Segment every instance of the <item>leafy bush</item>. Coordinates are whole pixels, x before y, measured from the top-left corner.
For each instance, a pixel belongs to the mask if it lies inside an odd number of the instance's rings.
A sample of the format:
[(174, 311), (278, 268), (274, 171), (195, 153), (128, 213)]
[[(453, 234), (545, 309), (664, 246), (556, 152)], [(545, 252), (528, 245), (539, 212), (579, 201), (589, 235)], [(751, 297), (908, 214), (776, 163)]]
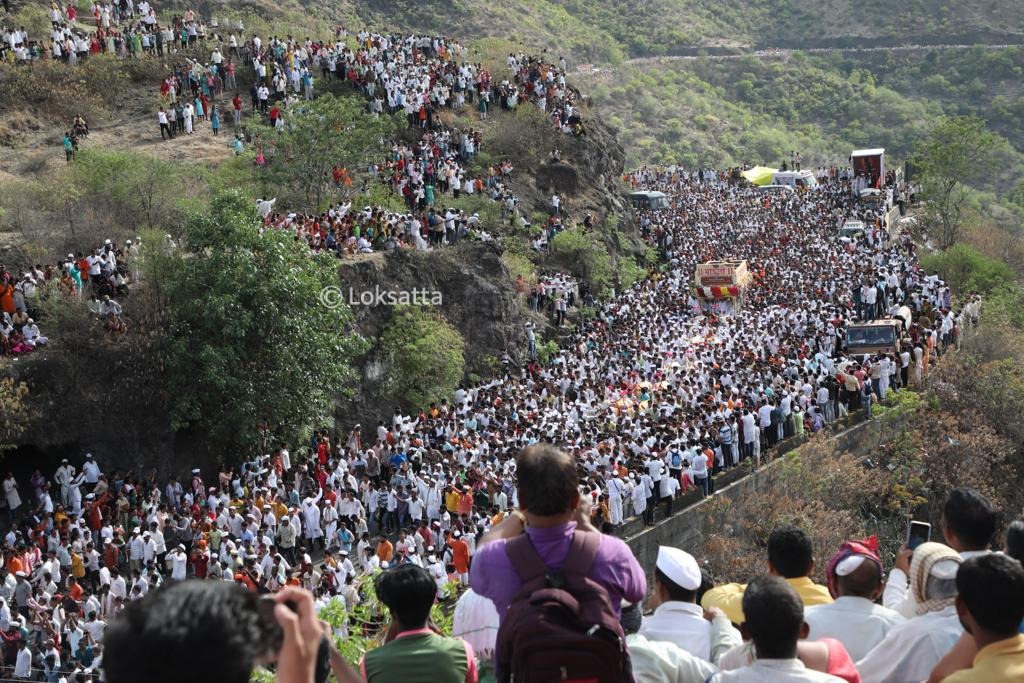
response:
[(11, 377), (0, 377), (0, 446), (16, 443), (34, 416), (34, 412), (29, 404), (29, 389), (27, 384), (23, 382), (17, 382)]
[(207, 215), (193, 215), (186, 226), (185, 247), (170, 252), (152, 243), (146, 254), (146, 266), (174, 273), (159, 283), (166, 299), (166, 343), (164, 367), (173, 401), (172, 422), (176, 429), (196, 427), (206, 431), (217, 446), (254, 447), (267, 435), (289, 435), (332, 410), (332, 399), (353, 380), (350, 361), (363, 347), (361, 338), (346, 331), (352, 315), (347, 306), (335, 299), (320, 299), (325, 288), (337, 284), (335, 259), (311, 255), (308, 248), (274, 230), (260, 235), (258, 218), (251, 203), (237, 192), (216, 196)]
[(500, 258), (508, 270), (510, 276), (513, 281), (520, 277), (529, 284), (534, 284), (537, 280), (537, 273), (535, 265), (526, 257), (522, 255), (505, 251)]
[(630, 287), (637, 282), (645, 278), (647, 273), (646, 269), (637, 264), (636, 258), (628, 257), (621, 257), (618, 261), (617, 277), (619, 290), (622, 291)]
[(537, 349), (537, 359), (543, 364), (547, 364), (559, 354), (560, 350), (559, 344), (554, 340), (538, 340)]
[(956, 294), (974, 290), (985, 294), (1015, 282), (1015, 274), (1012, 268), (1004, 262), (987, 257), (972, 247), (965, 244), (955, 244), (947, 250), (928, 255), (921, 259), (922, 265), (928, 270), (938, 272)]
[(606, 298), (611, 295), (614, 274), (610, 255), (607, 248), (595, 233), (576, 228), (572, 228), (558, 233), (551, 241), (551, 252), (577, 275), (585, 279), (593, 291), (597, 292), (599, 297)]
[(107, 214), (109, 218), (123, 225), (141, 225), (152, 228), (163, 228), (179, 223), (183, 216), (182, 201), (187, 194), (181, 191), (181, 186), (186, 180), (184, 167), (162, 158), (139, 153), (90, 148), (80, 150), (74, 164), (68, 167), (69, 178), (93, 207)]
[(31, 108), (34, 115), (62, 122), (62, 125), (69, 125), (72, 118), (79, 113), (93, 121), (103, 118), (122, 98), (128, 81), (120, 61), (110, 55), (97, 55), (72, 70), (63, 63), (47, 60), (34, 63), (31, 68), (0, 63), (0, 80), (4, 85), (0, 92), (0, 112)]
[(386, 386), (391, 396), (407, 401), (411, 405), (421, 407), (451, 395), (463, 377), (465, 365), (465, 343), (460, 333), (444, 317), (440, 312), (424, 306), (397, 306), (380, 338), (380, 352), (393, 368)]

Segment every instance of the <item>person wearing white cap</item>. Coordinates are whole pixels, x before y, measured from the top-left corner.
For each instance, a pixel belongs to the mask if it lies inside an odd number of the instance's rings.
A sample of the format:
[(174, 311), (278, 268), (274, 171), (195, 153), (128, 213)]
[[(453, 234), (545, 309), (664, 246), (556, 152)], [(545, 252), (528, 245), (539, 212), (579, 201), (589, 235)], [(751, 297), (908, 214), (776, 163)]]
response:
[(660, 546), (658, 552), (654, 574), (653, 592), (648, 604), (655, 608), (654, 614), (644, 619), (638, 633), (653, 641), (669, 641), (703, 660), (709, 660), (711, 644), (711, 623), (703, 618), (703, 610), (696, 602), (696, 595), (702, 581), (701, 570), (693, 556), (683, 550), (668, 546)]
[(905, 620), (899, 613), (875, 603), (882, 593), (883, 574), (881, 562), (877, 552), (877, 540), (873, 537), (864, 541), (847, 541), (830, 561), (826, 570), (829, 589), (834, 599), (833, 603), (808, 607), (805, 611), (805, 620), (809, 627), (809, 638), (815, 640), (829, 637), (840, 641), (854, 661), (861, 658), (886, 637), (890, 630)]
[(171, 579), (175, 581), (185, 581), (187, 573), (187, 564), (188, 558), (183, 544), (179, 544), (176, 548), (169, 552), (167, 558), (172, 562)]
[(964, 632), (955, 608), (956, 589), (956, 574), (963, 559), (955, 550), (943, 544), (929, 542), (919, 545), (914, 551), (909, 570), (911, 591), (916, 603), (916, 616), (894, 627), (881, 642), (856, 663), (863, 683), (891, 683), (914, 682), (925, 680), (939, 661), (954, 645)]
[(85, 483), (92, 487), (96, 486), (102, 473), (92, 454), (93, 453), (86, 453), (82, 471), (85, 477)]
[(608, 502), (610, 514), (610, 523), (615, 526), (620, 525), (623, 520), (623, 497), (624, 485), (620, 478), (618, 469), (613, 462), (611, 476), (607, 481), (606, 486), (608, 494)]
[(141, 571), (143, 564), (145, 549), (145, 542), (141, 535), (141, 529), (138, 527), (133, 528), (129, 542), (129, 567), (131, 571)]

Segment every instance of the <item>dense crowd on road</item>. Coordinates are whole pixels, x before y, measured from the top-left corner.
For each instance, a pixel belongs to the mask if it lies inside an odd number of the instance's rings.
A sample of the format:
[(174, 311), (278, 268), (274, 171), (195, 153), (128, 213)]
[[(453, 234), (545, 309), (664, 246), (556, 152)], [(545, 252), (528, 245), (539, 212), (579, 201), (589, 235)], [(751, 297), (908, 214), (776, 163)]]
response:
[[(4, 662), (16, 679), (53, 680), (66, 673), (86, 682), (100, 669), (111, 683), (175, 679), (196, 655), (209, 659), (205, 674), (225, 680), (256, 665), (267, 618), (287, 627), (289, 620), (276, 608), (272, 617), (257, 607), (257, 596), (269, 593), (293, 603), (298, 618), (311, 620), (304, 647), (288, 636), (276, 645), (278, 682), (312, 683), (315, 667), (294, 676), (291, 647), (313, 660), (322, 629), (315, 616), (328, 606), (350, 612), (373, 592), (379, 606), (336, 627), (335, 636), (391, 624), (382, 644), (366, 652), (356, 669), (327, 641), (329, 667), (340, 681), (419, 680), (426, 670), (433, 680), (453, 683), (535, 675), (598, 676), (592, 680), (693, 683), (745, 681), (880, 683), (922, 681), (1009, 683), (1024, 673), (1024, 519), (1000, 533), (1000, 513), (974, 489), (953, 489), (946, 497), (936, 538), (905, 544), (893, 563), (882, 560), (876, 538), (851, 539), (828, 551), (824, 584), (815, 583), (815, 549), (804, 529), (776, 527), (767, 538), (766, 571), (741, 583), (716, 583), (693, 554), (672, 545), (660, 545), (650, 582), (626, 542), (597, 528), (576, 457), (546, 442), (523, 448), (513, 461), (516, 480), (512, 502), (498, 494), (498, 512), (477, 530), (462, 524), (480, 503), (469, 488), (452, 487), (440, 500), (413, 492), (400, 508), (382, 508), (382, 528), (415, 527), (370, 539), (349, 482), (326, 479), (316, 465), (330, 450), (321, 434), (313, 475), (283, 447), (267, 462), (246, 463), (238, 474), (223, 467), (210, 487), (198, 469), (183, 483), (171, 478), (163, 491), (152, 477), (107, 476), (88, 455), (80, 473), (65, 461), (50, 479), (37, 471), (31, 481), (37, 512), (28, 516), (12, 476), (2, 481), (12, 526), (3, 543), (5, 561), (0, 569), (0, 624)], [(458, 594), (451, 636), (430, 628), (430, 609)], [(370, 461), (355, 468), (370, 481), (385, 478), (386, 465)], [(423, 510), (442, 510), (438, 524), (414, 520)], [(280, 473), (287, 498), (270, 495)], [(401, 462), (392, 479), (411, 475)], [(250, 494), (264, 505), (247, 506)]]
[[(535, 329), (526, 329), (528, 362), (517, 367), (509, 356), (491, 381), (461, 387), (448, 399), (341, 433), (318, 432), (301, 444), (280, 443), (241, 462), (160, 480), (154, 472), (109, 471), (90, 455), (24, 481), (5, 476), (2, 501), (11, 522), (0, 570), (0, 646), (14, 677), (89, 675), (102, 659), (105, 624), (158, 587), (193, 579), (235, 584), (255, 594), (308, 590), (316, 610), (334, 604), (352, 613), (372, 588), (406, 629), (363, 661), (362, 677), (377, 681), (417, 667), (450, 665), (467, 681), (489, 662), (501, 672), (532, 670), (521, 639), (530, 611), (519, 594), (529, 575), (547, 567), (590, 576), (611, 600), (592, 608), (606, 633), (623, 638), (647, 595), (647, 580), (628, 547), (612, 535), (631, 516), (650, 526), (690, 490), (714, 496), (714, 475), (749, 462), (758, 467), (776, 444), (871, 406), (893, 390), (922, 385), (937, 357), (955, 346), (979, 313), (976, 298), (955, 310), (948, 285), (921, 268), (909, 236), (885, 229), (891, 194), (878, 206), (857, 201), (848, 174), (820, 168), (815, 190), (765, 194), (730, 171), (643, 168), (626, 178), (633, 187), (664, 191), (672, 208), (638, 212), (640, 234), (661, 256), (665, 267), (596, 307), (547, 362), (539, 361)], [(313, 98), (317, 80), (346, 83), (366, 96), (371, 113), (403, 113), (416, 141), (396, 143), (370, 174), (406, 203), (405, 212), (341, 202), (322, 212), (278, 212), (271, 198), (255, 202), (265, 230), (288, 230), (313, 250), (352, 254), (406, 246), (420, 250), (490, 236), (478, 217), (444, 205), (463, 194), (485, 194), (501, 204), (504, 219), (518, 219), (507, 160), (484, 176), (466, 170), (486, 140), (474, 129), (448, 129), (437, 121), (442, 109), (473, 106), (484, 120), (492, 103), (506, 110), (531, 101), (565, 134), (586, 134), (574, 92), (565, 85), (565, 69), (526, 55), (509, 55), (503, 81), (469, 60), (466, 47), (445, 38), (338, 32), (332, 41), (211, 36), (191, 11), (162, 28), (148, 2), (93, 6), (94, 34), (81, 31), (73, 6), (52, 8), (50, 41), (30, 41), (21, 29), (3, 29), (4, 58), (78, 61), (101, 51), (127, 57), (197, 44), (211, 46), (210, 61), (177, 64), (161, 83), (160, 134), (170, 139), (206, 124), (219, 129), (222, 103), (237, 127), (243, 116), (235, 69), (252, 69), (251, 114), (287, 126), (289, 104)], [(814, 561), (808, 537), (798, 529), (776, 529), (767, 542), (769, 577), (712, 587), (696, 559), (678, 548), (662, 548), (654, 575), (652, 613), (627, 640), (635, 668), (656, 680), (920, 681), (936, 670), (968, 669), (952, 680), (1013, 680), (990, 670), (971, 679), (968, 666), (1021, 667), (1024, 575), (1013, 559), (985, 552), (995, 544), (995, 511), (978, 493), (958, 490), (946, 504), (944, 539), (902, 552), (882, 591), (883, 563), (872, 540), (848, 542), (828, 562), (828, 587), (811, 583)], [(15, 274), (0, 267), (0, 354), (25, 354), (48, 342), (33, 320), (39, 298), (55, 291), (88, 301), (112, 333), (125, 329), (118, 299), (137, 276), (138, 243), (101, 248)], [(424, 604), (450, 599), (474, 617), (456, 621), (456, 633), (471, 633), (472, 648), (430, 635), (387, 587), (428, 582)], [(844, 350), (845, 329), (852, 323), (890, 317), (904, 305), (913, 313), (899, 351), (862, 357)], [(746, 260), (754, 279), (741, 298), (710, 299), (693, 287), (696, 265), (715, 260)], [(582, 300), (576, 279), (552, 272), (532, 286), (517, 283), (533, 310), (548, 309), (558, 326)], [(868, 225), (863, 237), (840, 241), (837, 228), (850, 218)], [(1010, 665), (984, 663), (989, 643), (1004, 643)], [(333, 180), (341, 189), (352, 182), (348, 169), (338, 167)], [(561, 677), (587, 667), (570, 656)], [(987, 585), (1009, 616), (998, 620)], [(558, 195), (552, 199), (553, 225), (561, 214)], [(746, 624), (747, 643), (731, 624)]]
[[(462, 387), (449, 399), (341, 434), (317, 433), (305, 444), (284, 445), (213, 473), (196, 469), (181, 481), (125, 472), (102, 474), (91, 457), (80, 472), (67, 463), (52, 477), (37, 471), (28, 488), (11, 477), (4, 483), (7, 507), (16, 524), (7, 547), (35, 579), (35, 596), (51, 584), (39, 574), (40, 559), (50, 550), (79, 569), (76, 584), (101, 621), (160, 583), (193, 577), (236, 582), (256, 592), (273, 592), (291, 584), (312, 591), (319, 606), (338, 600), (350, 609), (361, 599), (362, 577), (409, 564), (421, 567), (433, 578), (439, 598), (469, 581), (483, 539), (523, 506), (515, 453), (542, 442), (559, 443), (573, 462), (590, 525), (611, 532), (632, 515), (649, 525), (688, 489), (713, 494), (713, 475), (750, 459), (759, 464), (767, 449), (786, 437), (823, 428), (829, 421), (884, 397), (892, 389), (922, 382), (935, 356), (956, 343), (966, 318), (950, 310), (946, 285), (917, 265), (912, 243), (900, 236), (889, 240), (877, 223), (861, 240), (841, 242), (835, 237), (837, 221), (855, 214), (871, 223), (880, 211), (857, 204), (839, 178), (813, 191), (768, 197), (727, 174), (681, 174), (646, 169), (637, 173), (637, 183), (669, 192), (675, 208), (639, 214), (641, 232), (662, 254), (668, 267), (598, 307), (548, 364), (539, 363), (533, 346), (526, 366), (504, 365), (500, 376), (480, 385)], [(848, 322), (884, 316), (904, 302), (915, 312), (902, 353), (859, 359), (844, 354), (842, 329)], [(747, 259), (756, 278), (741, 308), (698, 300), (692, 293), (694, 265), (715, 258)], [(74, 273), (97, 268), (109, 288), (121, 262), (130, 272), (132, 255), (107, 244), (85, 265), (71, 257), (52, 271), (81, 291)], [(575, 280), (552, 273), (531, 294), (536, 306), (548, 301), (559, 317), (579, 301)], [(274, 216), (272, 201), (257, 207), (263, 217)]]

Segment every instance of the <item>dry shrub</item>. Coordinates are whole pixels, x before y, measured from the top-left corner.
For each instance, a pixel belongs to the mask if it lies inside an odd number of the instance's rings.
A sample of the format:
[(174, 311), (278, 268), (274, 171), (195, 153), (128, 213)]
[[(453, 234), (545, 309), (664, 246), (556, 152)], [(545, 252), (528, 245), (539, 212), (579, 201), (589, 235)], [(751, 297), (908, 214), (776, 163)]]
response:
[(747, 581), (766, 570), (767, 542), (773, 529), (786, 525), (799, 526), (808, 533), (814, 546), (816, 561), (815, 579), (822, 580), (826, 561), (843, 541), (880, 532), (874, 501), (882, 500), (888, 479), (868, 470), (860, 459), (847, 453), (839, 453), (823, 439), (816, 439), (788, 456), (757, 483), (757, 490), (736, 499), (716, 498), (707, 505), (703, 527), (705, 540), (702, 550), (706, 568), (717, 581)]
[(127, 80), (120, 62), (112, 56), (101, 55), (90, 58), (76, 68), (51, 60), (40, 61), (30, 65), (0, 65), (0, 81), (4, 86), (0, 91), (0, 112), (30, 109), (38, 117), (68, 124), (76, 114), (81, 114), (91, 121), (95, 121), (107, 115), (122, 97)]

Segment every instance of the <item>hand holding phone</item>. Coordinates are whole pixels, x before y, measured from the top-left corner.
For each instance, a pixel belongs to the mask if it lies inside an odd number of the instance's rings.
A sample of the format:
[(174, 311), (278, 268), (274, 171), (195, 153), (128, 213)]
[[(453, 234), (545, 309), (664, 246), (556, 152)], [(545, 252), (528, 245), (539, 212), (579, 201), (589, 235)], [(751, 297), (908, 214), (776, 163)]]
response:
[(929, 523), (911, 520), (908, 525), (907, 541), (906, 544), (909, 549), (913, 550), (920, 545), (930, 540), (931, 526)]

